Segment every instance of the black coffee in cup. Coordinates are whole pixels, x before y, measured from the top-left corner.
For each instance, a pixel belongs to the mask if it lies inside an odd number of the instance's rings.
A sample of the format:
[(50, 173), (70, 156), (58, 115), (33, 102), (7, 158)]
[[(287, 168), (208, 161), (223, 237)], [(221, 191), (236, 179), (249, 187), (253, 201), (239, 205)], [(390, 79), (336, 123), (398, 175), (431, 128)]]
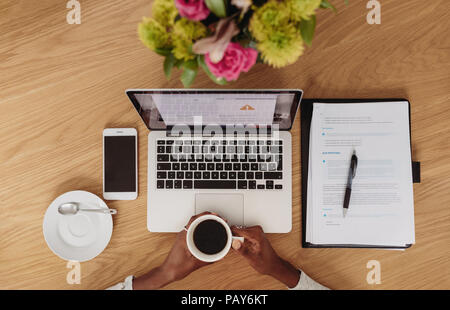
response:
[(219, 222), (215, 220), (210, 219), (202, 222), (197, 225), (193, 233), (193, 240), (196, 247), (202, 252), (209, 255), (213, 255), (218, 253), (224, 249), (227, 243), (228, 239), (227, 231), (223, 225)]

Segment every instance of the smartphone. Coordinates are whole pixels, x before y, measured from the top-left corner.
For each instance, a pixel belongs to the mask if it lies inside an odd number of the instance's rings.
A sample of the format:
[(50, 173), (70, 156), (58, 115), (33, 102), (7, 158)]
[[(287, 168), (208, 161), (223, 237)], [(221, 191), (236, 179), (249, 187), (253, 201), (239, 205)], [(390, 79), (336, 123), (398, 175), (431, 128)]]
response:
[(137, 166), (137, 131), (133, 128), (108, 128), (103, 130), (103, 196), (105, 200), (133, 200), (137, 198), (138, 186), (137, 177), (138, 173)]

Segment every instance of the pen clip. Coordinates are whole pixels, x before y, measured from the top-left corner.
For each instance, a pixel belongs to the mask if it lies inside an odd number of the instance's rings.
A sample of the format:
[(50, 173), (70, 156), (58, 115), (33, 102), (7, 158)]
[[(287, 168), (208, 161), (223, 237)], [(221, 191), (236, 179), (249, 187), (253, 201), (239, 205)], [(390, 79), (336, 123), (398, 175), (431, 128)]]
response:
[(355, 177), (358, 163), (358, 158), (357, 158), (355, 150), (354, 149), (351, 159), (352, 174), (352, 178), (354, 178)]

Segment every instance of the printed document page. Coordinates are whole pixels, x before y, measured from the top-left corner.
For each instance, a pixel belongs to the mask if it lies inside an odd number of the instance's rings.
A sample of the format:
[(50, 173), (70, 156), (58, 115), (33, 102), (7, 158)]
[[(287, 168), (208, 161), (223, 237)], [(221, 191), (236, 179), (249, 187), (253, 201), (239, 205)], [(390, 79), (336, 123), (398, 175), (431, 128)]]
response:
[[(314, 244), (342, 244), (392, 246), (404, 246), (415, 242), (414, 231), (414, 219), (408, 102), (377, 102), (373, 103), (352, 103), (344, 104), (314, 103), (310, 135), (310, 150), (308, 178), (307, 209), (307, 229), (306, 240)], [(354, 151), (359, 159), (353, 183), (349, 208), (347, 215), (343, 217), (343, 201), (349, 170), (351, 156)]]

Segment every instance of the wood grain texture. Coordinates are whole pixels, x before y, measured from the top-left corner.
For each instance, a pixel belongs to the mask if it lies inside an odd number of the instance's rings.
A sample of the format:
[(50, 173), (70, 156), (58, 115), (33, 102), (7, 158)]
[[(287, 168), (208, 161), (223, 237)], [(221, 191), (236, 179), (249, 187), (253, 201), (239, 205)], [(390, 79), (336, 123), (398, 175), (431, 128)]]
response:
[[(162, 58), (146, 49), (136, 37), (137, 22), (151, 10), (151, 1), (81, 0), (82, 25), (67, 25), (65, 0), (22, 1), (2, 0), (0, 4), (0, 152), (0, 289), (102, 289), (123, 280), (129, 274), (140, 275), (161, 263), (169, 251), (175, 235), (147, 232), (146, 225), (147, 130), (124, 94), (125, 88), (166, 88), (181, 87), (177, 72), (171, 81), (166, 81), (162, 69)], [(288, 234), (268, 236), (280, 255), (302, 268), (313, 278), (333, 289), (450, 289), (450, 191), (450, 133), (449, 129), (450, 111), (450, 1), (382, 0), (382, 25), (367, 25), (365, 1), (358, 0), (345, 6), (342, 1), (334, 1), (339, 12), (320, 11), (314, 43), (294, 65), (278, 70), (259, 64), (227, 88), (303, 88), (306, 97), (353, 98), (405, 97), (411, 101), (413, 158), (422, 162), (422, 184), (414, 184), (416, 244), (405, 252), (355, 249), (301, 249), (300, 131), (298, 116), (293, 129), (293, 231)], [(44, 241), (42, 227), (44, 212), (53, 199), (64, 192), (77, 189), (86, 190), (101, 196), (102, 186), (102, 129), (115, 126), (136, 127), (139, 133), (139, 198), (135, 201), (114, 201), (107, 204), (120, 212), (114, 219), (114, 229), (110, 245), (97, 258), (82, 264), (82, 284), (69, 286), (66, 282), (67, 264), (51, 252)], [(166, 287), (172, 289), (284, 289), (283, 285), (270, 278), (258, 275), (233, 252), (224, 259)], [(381, 285), (371, 286), (366, 283), (366, 264), (371, 258), (381, 262)], [(201, 72), (193, 86), (197, 88), (219, 88)]]

